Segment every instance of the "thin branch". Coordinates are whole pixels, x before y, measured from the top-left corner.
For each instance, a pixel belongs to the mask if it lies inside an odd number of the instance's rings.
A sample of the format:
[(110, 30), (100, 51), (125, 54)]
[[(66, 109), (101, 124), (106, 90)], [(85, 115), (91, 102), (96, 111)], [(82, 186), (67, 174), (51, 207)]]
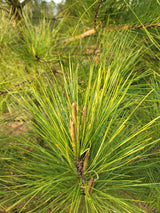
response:
[[(43, 72), (39, 74), (36, 74), (36, 76), (32, 77), (29, 79), (15, 85), (14, 88), (13, 88), (6, 90), (0, 91), (0, 96), (5, 94), (9, 94), (8, 93), (13, 91), (15, 87), (16, 88), (17, 88), (25, 84), (35, 80), (38, 76), (42, 74), (46, 74), (46, 72)], [(55, 75), (62, 74), (64, 74), (63, 71), (59, 70), (54, 67), (55, 68), (51, 67), (53, 68), (52, 71)]]
[(98, 14), (102, 1), (103, 0), (99, 0), (98, 3), (98, 5), (95, 12), (94, 21), (93, 25), (94, 29), (96, 29), (97, 21)]
[[(105, 28), (102, 29), (108, 31), (111, 30), (121, 30), (136, 29), (151, 28), (160, 27), (160, 22), (158, 22), (154, 24), (139, 25), (129, 26), (130, 25), (122, 26), (112, 26)], [(77, 40), (79, 40), (83, 38), (87, 37), (96, 33), (96, 29), (98, 28), (97, 26), (95, 30), (94, 28), (87, 31), (77, 36), (66, 39), (61, 41), (60, 43), (66, 43), (71, 42)]]
[(160, 27), (160, 22), (159, 22), (152, 24), (138, 25), (128, 26), (130, 25), (122, 26), (114, 26), (116, 27), (111, 26), (105, 29), (105, 28), (103, 29), (108, 30), (117, 30), (115, 29), (119, 30), (123, 30), (124, 28), (124, 30), (131, 29), (136, 29), (151, 28)]
[[(11, 89), (2, 91), (0, 91), (0, 96), (4, 94), (6, 94), (14, 90), (13, 89), (12, 87)], [(26, 83), (30, 81), (31, 80), (28, 80), (24, 81), (14, 86), (15, 87), (19, 87)]]
[(93, 27), (93, 29), (87, 31), (77, 36), (66, 39), (61, 41), (61, 43), (66, 43), (81, 39), (89, 36), (97, 32), (96, 31)]

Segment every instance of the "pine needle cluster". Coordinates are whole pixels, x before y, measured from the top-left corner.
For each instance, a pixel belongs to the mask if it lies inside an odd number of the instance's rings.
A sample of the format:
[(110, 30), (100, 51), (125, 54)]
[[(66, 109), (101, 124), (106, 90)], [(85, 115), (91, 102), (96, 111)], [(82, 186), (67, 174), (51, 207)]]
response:
[[(1, 144), (0, 153), (0, 212), (23, 212), (43, 213), (50, 212), (92, 213), (153, 212), (160, 212), (160, 170), (159, 166), (160, 138), (159, 130), (160, 126), (160, 93), (159, 89), (160, 73), (160, 56), (159, 51), (160, 31), (158, 22), (159, 14), (156, 10), (160, 9), (159, 1), (151, 1), (147, 4), (145, 13), (140, 13), (146, 2), (133, 1), (82, 1), (72, 2), (67, 0), (62, 6), (63, 12), (56, 15), (60, 17), (57, 22), (48, 21), (45, 16), (35, 23), (31, 14), (26, 11), (22, 12), (23, 16), (19, 21), (13, 16), (6, 15), (6, 11), (0, 11), (0, 128), (0, 140)], [(156, 8), (153, 15), (151, 8)], [(71, 17), (75, 18), (71, 24)]]

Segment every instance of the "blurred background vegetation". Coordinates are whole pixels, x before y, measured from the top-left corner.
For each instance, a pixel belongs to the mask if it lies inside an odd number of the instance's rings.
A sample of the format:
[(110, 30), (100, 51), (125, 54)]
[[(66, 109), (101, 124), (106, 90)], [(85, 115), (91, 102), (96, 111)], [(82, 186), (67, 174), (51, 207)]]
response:
[[(159, 124), (160, 106), (160, 0), (67, 0), (57, 3), (53, 1), (31, 0), (0, 0), (0, 141), (1, 145), (0, 152), (0, 212), (121, 212), (160, 212), (160, 168), (159, 164), (160, 142)], [(72, 113), (72, 105), (76, 101), (79, 124), (76, 124), (80, 135), (82, 134), (81, 143), (77, 147), (80, 151), (75, 163), (74, 156), (69, 127), (70, 117)], [(83, 179), (84, 168), (80, 169), (77, 165), (81, 160), (83, 165), (88, 151), (90, 157), (85, 181), (78, 182), (75, 173), (76, 168), (79, 176)], [(81, 120), (83, 108), (87, 102), (87, 125), (85, 126)], [(91, 177), (97, 179), (95, 187), (91, 184), (93, 188), (93, 197), (88, 186)], [(89, 192), (89, 197), (80, 195)], [(55, 157), (57, 161), (60, 168), (56, 167)], [(97, 154), (94, 150), (104, 150)], [(112, 172), (108, 176), (107, 169)], [(55, 168), (55, 174), (50, 168)], [(104, 145), (111, 141), (111, 145)], [(56, 181), (59, 181), (60, 185), (56, 185)], [(57, 188), (51, 188), (55, 184)], [(124, 124), (125, 128), (120, 129)], [(106, 156), (110, 157), (110, 162)], [(20, 167), (18, 162), (22, 162)], [(124, 166), (123, 170), (120, 165)]]

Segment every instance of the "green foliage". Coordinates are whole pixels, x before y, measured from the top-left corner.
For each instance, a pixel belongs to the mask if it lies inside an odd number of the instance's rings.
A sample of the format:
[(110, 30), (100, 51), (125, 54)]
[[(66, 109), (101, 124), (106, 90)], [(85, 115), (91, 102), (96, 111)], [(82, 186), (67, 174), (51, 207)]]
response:
[(49, 61), (49, 58), (52, 58), (52, 60), (56, 60), (55, 59), (53, 55), (53, 51), (51, 51), (55, 48), (56, 40), (56, 35), (58, 31), (58, 26), (56, 30), (55, 29), (51, 29), (50, 23), (46, 23), (45, 19), (37, 26), (33, 26), (30, 21), (26, 18), (23, 29), (22, 27), (21, 29), (22, 31), (20, 35), (20, 38), (17, 43), (17, 51), (18, 55), (20, 55), (22, 59), (28, 61), (28, 62), (35, 61)]
[(108, 19), (110, 20), (110, 24), (118, 25), (123, 24), (130, 24), (134, 25), (135, 24), (139, 24), (139, 22), (136, 17), (135, 14), (136, 14), (143, 24), (157, 22), (159, 19), (159, 2), (154, 0), (140, 0), (142, 1), (135, 0), (129, 1), (131, 0), (119, 0), (115, 1), (113, 0), (103, 1), (99, 0), (91, 1), (90, 0), (86, 1), (82, 0), (78, 1), (66, 0), (66, 1), (64, 5), (67, 9), (68, 7), (68, 12), (71, 16), (78, 17), (84, 16), (84, 17), (88, 18), (88, 22), (92, 23), (93, 25), (95, 15), (97, 14), (97, 16), (98, 22), (102, 22), (104, 26), (105, 26), (108, 21)]
[[(159, 28), (150, 26), (157, 21), (159, 16), (157, 7), (159, 1), (149, 1), (144, 14), (139, 12), (145, 7), (145, 1), (122, 1), (67, 1), (64, 5), (63, 17), (56, 22), (47, 21), (46, 17), (40, 17), (47, 7), (47, 3), (43, 3), (44, 9), (39, 11), (40, 21), (34, 22), (34, 14), (28, 16), (27, 7), (32, 8), (33, 4), (42, 6), (40, 1), (29, 2), (23, 11), (23, 20), (16, 23), (14, 19), (8, 20), (6, 13), (1, 13), (0, 34), (0, 131), (1, 154), (0, 161), (1, 168), (0, 173), (0, 211), (13, 212), (75, 212), (79, 213), (102, 212), (160, 212), (159, 173), (159, 138), (159, 97), (159, 57)], [(102, 22), (106, 28), (100, 27), (91, 36), (74, 38), (75, 35), (91, 28)], [(109, 23), (129, 25), (129, 28), (110, 28)], [(140, 24), (141, 28), (134, 28), (132, 24)], [(154, 13), (151, 13), (151, 8), (155, 8)], [(72, 37), (71, 41), (66, 39)], [(70, 4), (68, 9), (66, 4)], [(74, 20), (70, 21), (74, 15)]]
[[(153, 0), (144, 0), (140, 1), (134, 0), (131, 1), (127, 0), (120, 0), (116, 1), (110, 0), (111, 1), (106, 1), (102, 2), (102, 5), (100, 13), (101, 18), (106, 19), (107, 21), (108, 17), (111, 19), (112, 23), (119, 24), (139, 24), (139, 23), (136, 17), (133, 13), (132, 11), (133, 9), (134, 12), (142, 22), (144, 24), (148, 23), (152, 23), (159, 20), (156, 18), (159, 17), (159, 6), (157, 1)], [(131, 11), (130, 8), (132, 9)]]

